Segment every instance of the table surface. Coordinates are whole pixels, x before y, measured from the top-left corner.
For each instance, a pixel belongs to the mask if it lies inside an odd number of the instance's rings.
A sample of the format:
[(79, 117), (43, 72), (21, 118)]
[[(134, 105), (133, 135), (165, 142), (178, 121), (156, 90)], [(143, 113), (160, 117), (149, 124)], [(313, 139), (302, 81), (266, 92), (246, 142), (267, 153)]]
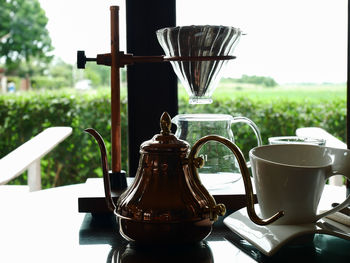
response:
[[(341, 259), (334, 250), (326, 253), (321, 252), (327, 250), (310, 245), (304, 246), (290, 246), (273, 258), (268, 258), (259, 253), (256, 249), (229, 230), (221, 221), (215, 223), (211, 235), (202, 242), (193, 246), (154, 247), (137, 247), (128, 243), (119, 235), (117, 225), (113, 216), (92, 217), (91, 214), (78, 213), (78, 198), (84, 190), (85, 184), (78, 184), (39, 191), (30, 193), (18, 192), (14, 189), (6, 190), (0, 189), (0, 262), (135, 262), (252, 262), (279, 262), (282, 256), (284, 262), (293, 261), (307, 257), (316, 262), (325, 262), (331, 258)], [(334, 195), (329, 198), (322, 199), (326, 203), (330, 201), (340, 201), (345, 196), (343, 188), (325, 189)], [(347, 246), (348, 252), (350, 248), (350, 241), (334, 240), (333, 243)]]

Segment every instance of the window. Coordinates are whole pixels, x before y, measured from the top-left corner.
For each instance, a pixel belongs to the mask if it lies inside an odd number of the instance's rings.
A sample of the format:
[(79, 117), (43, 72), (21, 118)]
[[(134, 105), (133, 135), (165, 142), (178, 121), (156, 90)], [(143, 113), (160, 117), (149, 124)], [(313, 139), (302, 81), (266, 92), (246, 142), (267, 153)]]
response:
[(269, 0), (240, 0), (236, 1), (222, 0), (213, 1), (209, 0), (197, 1), (177, 0), (177, 25), (208, 24), (232, 26), (241, 28), (246, 35), (241, 37), (241, 41), (237, 46), (235, 52), (237, 59), (230, 63), (223, 76), (238, 77), (244, 74), (249, 75), (268, 76), (272, 77), (279, 83), (345, 83), (347, 79), (347, 0), (336, 1), (328, 0), (291, 0), (287, 1)]

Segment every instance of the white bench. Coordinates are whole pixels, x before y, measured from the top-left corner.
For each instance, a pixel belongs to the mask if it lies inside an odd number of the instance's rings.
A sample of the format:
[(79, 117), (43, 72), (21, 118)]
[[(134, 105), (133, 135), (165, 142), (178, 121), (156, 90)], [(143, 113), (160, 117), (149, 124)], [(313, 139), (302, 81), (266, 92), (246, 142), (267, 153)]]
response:
[[(307, 127), (305, 128), (300, 128), (296, 130), (296, 135), (302, 137), (320, 138), (326, 140), (326, 144), (325, 146), (336, 148), (347, 149), (347, 145), (343, 142), (332, 135), (323, 129), (322, 128), (314, 127)], [(334, 176), (329, 179), (329, 184), (338, 186), (343, 185), (343, 176), (339, 175), (335, 176)]]
[(72, 133), (72, 127), (52, 127), (46, 129), (34, 137), (11, 152), (0, 160), (0, 185), (6, 184), (13, 179), (21, 175), (24, 171), (28, 170), (28, 181), (29, 191), (41, 190), (41, 167), (40, 162), (42, 158)]

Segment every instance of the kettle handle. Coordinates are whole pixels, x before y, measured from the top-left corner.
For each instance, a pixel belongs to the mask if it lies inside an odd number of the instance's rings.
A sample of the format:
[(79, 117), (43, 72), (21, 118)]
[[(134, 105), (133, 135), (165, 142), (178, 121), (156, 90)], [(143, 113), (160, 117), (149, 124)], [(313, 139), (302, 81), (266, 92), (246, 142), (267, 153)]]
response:
[(116, 205), (115, 205), (111, 194), (111, 190), (108, 164), (106, 147), (102, 137), (97, 131), (91, 128), (88, 128), (84, 130), (84, 131), (90, 134), (97, 142), (99, 146), (101, 155), (101, 162), (102, 166), (103, 174), (104, 187), (107, 205), (109, 209), (109, 210), (114, 211), (116, 210)]
[[(284, 215), (284, 212), (282, 211), (277, 212), (277, 213), (269, 218), (265, 219), (261, 219), (256, 213), (254, 206), (254, 197), (252, 185), (247, 165), (243, 155), (240, 149), (233, 143), (229, 140), (224, 137), (215, 135), (209, 135), (204, 137), (203, 137), (196, 142), (193, 146), (190, 152), (189, 157), (190, 162), (196, 160), (197, 160), (196, 156), (203, 145), (209, 141), (216, 141), (223, 144), (230, 149), (235, 156), (238, 162), (240, 168), (244, 183), (247, 201), (247, 210), (249, 217), (255, 224), (262, 225), (267, 225), (275, 221)], [(192, 169), (192, 172), (195, 178), (195, 180), (199, 180), (197, 169)], [(197, 163), (200, 161), (196, 161)]]

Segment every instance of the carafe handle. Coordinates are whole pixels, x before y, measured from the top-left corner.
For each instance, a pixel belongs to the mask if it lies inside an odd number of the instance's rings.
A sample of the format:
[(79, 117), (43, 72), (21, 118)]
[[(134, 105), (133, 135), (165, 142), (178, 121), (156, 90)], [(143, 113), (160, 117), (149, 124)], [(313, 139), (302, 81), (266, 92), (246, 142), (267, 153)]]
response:
[[(256, 137), (257, 141), (257, 146), (261, 146), (262, 144), (262, 140), (259, 128), (257, 126), (253, 121), (248, 118), (244, 117), (233, 117), (233, 119), (231, 121), (231, 126), (234, 123), (245, 123), (249, 125), (253, 131)], [(250, 163), (248, 160), (247, 165), (249, 167), (250, 167)]]
[(223, 144), (230, 149), (235, 156), (238, 162), (240, 168), (244, 183), (246, 195), (247, 203), (247, 209), (249, 217), (255, 224), (262, 225), (267, 225), (275, 221), (284, 215), (284, 212), (280, 211), (274, 215), (267, 219), (262, 219), (256, 214), (254, 206), (254, 196), (251, 179), (245, 159), (240, 149), (233, 143), (229, 140), (224, 137), (215, 135), (210, 135), (201, 138), (194, 144), (191, 150), (188, 158), (191, 164), (190, 164), (192, 174), (195, 180), (201, 185), (197, 169), (199, 167), (192, 162), (200, 163), (196, 157), (202, 146), (209, 141), (216, 141)]

